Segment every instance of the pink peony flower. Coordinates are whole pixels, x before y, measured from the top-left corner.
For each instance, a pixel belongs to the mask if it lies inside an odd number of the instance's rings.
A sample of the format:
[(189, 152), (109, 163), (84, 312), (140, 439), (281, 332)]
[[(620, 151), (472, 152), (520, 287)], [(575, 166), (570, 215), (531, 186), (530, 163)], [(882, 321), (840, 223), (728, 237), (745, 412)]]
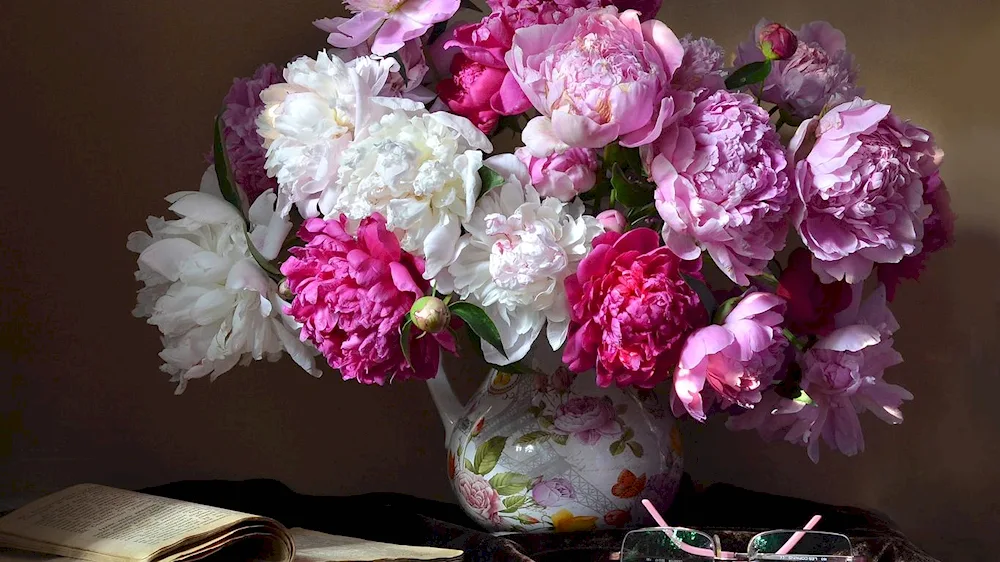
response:
[[(768, 388), (783, 366), (787, 340), (782, 334), (784, 299), (768, 293), (754, 292), (746, 296), (734, 307), (722, 325), (711, 325), (695, 331), (686, 341), (674, 380), (672, 407), (678, 417), (686, 410), (694, 419), (704, 422), (708, 408), (718, 401), (724, 409), (734, 404), (751, 409), (762, 399), (761, 391)], [(711, 392), (704, 390), (706, 382), (711, 388)]]
[(554, 197), (564, 202), (570, 202), (578, 195), (592, 189), (597, 181), (597, 171), (600, 165), (595, 151), (590, 149), (574, 148), (555, 154), (540, 158), (535, 156), (523, 146), (515, 151), (515, 155), (527, 167), (531, 177), (531, 182), (542, 197)]
[(789, 257), (786, 268), (781, 273), (776, 294), (786, 300), (785, 320), (787, 327), (796, 335), (826, 335), (835, 329), (835, 316), (850, 305), (852, 296), (851, 286), (845, 282), (839, 281), (823, 284), (811, 266), (811, 254), (805, 248), (796, 248)]
[(861, 282), (871, 273), (874, 263), (897, 263), (905, 257), (920, 253), (924, 221), (931, 211), (924, 199), (925, 188), (938, 169), (942, 156), (930, 132), (903, 121), (891, 113), (888, 105), (857, 99), (835, 107), (823, 117), (803, 122), (790, 143), (789, 151), (795, 158), (795, 179), (799, 197), (794, 222), (806, 246), (813, 254), (813, 268), (825, 282), (841, 278), (852, 284)]
[(602, 226), (607, 232), (623, 233), (626, 229), (627, 223), (626, 217), (619, 211), (615, 209), (610, 209), (601, 212), (595, 217)]
[(700, 278), (700, 260), (686, 261), (680, 259), (667, 248), (659, 246), (659, 236), (650, 228), (636, 228), (622, 235), (610, 232), (594, 238), (592, 252), (581, 262), (576, 274), (567, 278), (565, 283), (570, 307), (571, 322), (563, 360), (573, 371), (582, 372), (596, 367), (598, 384), (605, 387), (614, 382), (623, 387), (632, 385), (642, 388), (650, 388), (669, 377), (677, 364), (683, 342), (690, 333), (708, 323), (707, 314), (696, 293), (684, 279), (684, 275)]
[(569, 480), (561, 477), (557, 477), (549, 480), (543, 480), (534, 486), (531, 490), (532, 499), (539, 505), (546, 508), (561, 506), (577, 498), (574, 488)]
[(328, 42), (333, 46), (339, 48), (350, 48), (362, 44), (374, 36), (371, 42), (371, 52), (376, 55), (385, 56), (400, 50), (406, 42), (423, 36), (434, 24), (449, 20), (460, 8), (460, 0), (345, 0), (346, 7), (355, 14), (352, 18), (326, 18), (315, 21), (314, 25), (320, 29), (329, 33)]
[(837, 329), (820, 340), (799, 358), (802, 374), (801, 386), (813, 400), (813, 404), (805, 405), (773, 395), (753, 412), (729, 419), (731, 429), (757, 429), (767, 438), (782, 436), (788, 441), (807, 446), (810, 458), (818, 463), (820, 440), (849, 457), (864, 450), (864, 442), (858, 414), (868, 410), (887, 423), (898, 424), (904, 420), (900, 408), (903, 401), (913, 399), (912, 394), (900, 386), (886, 383), (883, 379), (885, 369), (902, 362), (902, 357), (893, 348), (892, 334), (900, 327), (886, 306), (885, 287), (880, 286), (862, 303), (860, 285), (854, 288), (855, 298), (851, 306), (837, 316)]
[(554, 423), (553, 431), (560, 434), (574, 436), (586, 445), (595, 445), (603, 436), (618, 437), (622, 432), (620, 425), (616, 420), (616, 413), (610, 399), (585, 396), (572, 398), (557, 408)]
[(758, 46), (765, 57), (773, 61), (787, 59), (794, 55), (797, 50), (798, 44), (797, 36), (790, 30), (781, 24), (777, 23), (770, 23), (758, 29)]
[(384, 384), (388, 381), (413, 377), (426, 380), (436, 376), (441, 347), (454, 352), (454, 341), (447, 330), (417, 339), (415, 330), (411, 342), (411, 366), (404, 357), (399, 342), (401, 325), (415, 300), (428, 292), (429, 284), (423, 278), (423, 260), (401, 250), (395, 234), (386, 230), (384, 217), (376, 214), (361, 221), (355, 236), (347, 232), (347, 218), (343, 215), (340, 220), (307, 219), (297, 234), (307, 245), (291, 248), (291, 256), (280, 267), (295, 298), (285, 312), (302, 324), (301, 339), (313, 341), (332, 367), (339, 370), (345, 380), (354, 379), (366, 384)]
[(503, 522), (498, 512), (504, 508), (499, 495), (492, 487), (486, 479), (466, 470), (460, 470), (456, 475), (454, 482), (459, 492), (460, 497), (474, 513), (493, 524), (498, 525)]
[(268, 176), (265, 168), (266, 152), (262, 145), (263, 140), (257, 133), (256, 120), (265, 106), (260, 97), (260, 93), (270, 86), (283, 81), (281, 73), (274, 64), (267, 64), (258, 68), (252, 77), (235, 79), (223, 102), (225, 106), (221, 116), (223, 127), (223, 138), (227, 155), (229, 159), (234, 180), (246, 195), (248, 204), (252, 204), (258, 196), (270, 189), (277, 190), (277, 180)]
[[(760, 92), (761, 99), (777, 105), (793, 118), (806, 119), (819, 115), (825, 108), (832, 107), (851, 100), (863, 94), (863, 88), (856, 86), (857, 69), (853, 55), (846, 50), (846, 40), (842, 32), (822, 20), (803, 25), (795, 34), (798, 40), (795, 52), (787, 59), (773, 62), (771, 71)], [(735, 65), (739, 67), (765, 58), (758, 43), (762, 31), (773, 22), (761, 20), (751, 34), (749, 39), (739, 45)]]
[(620, 13), (614, 7), (580, 10), (559, 24), (539, 25), (523, 29), (516, 34), (505, 60), (512, 74), (540, 115), (529, 122), (522, 135), (525, 145), (538, 157), (575, 147), (601, 148), (620, 137), (622, 145), (632, 147), (643, 145), (658, 137), (665, 123), (674, 113), (674, 98), (668, 94), (672, 74), (681, 66), (684, 50), (679, 40), (665, 24), (654, 19), (640, 24), (638, 13), (632, 10)]
[[(398, 60), (402, 66), (401, 70), (390, 72), (384, 85), (378, 95), (388, 97), (403, 97), (423, 103), (433, 101), (436, 96), (432, 91), (423, 85), (430, 69), (425, 57), (422, 38), (416, 38), (406, 42), (398, 52)], [(337, 53), (338, 57), (346, 63), (361, 57), (366, 57), (372, 55), (371, 46), (373, 39), (369, 40)]]
[(527, 27), (560, 23), (579, 8), (595, 8), (601, 6), (601, 0), (488, 0), (487, 4), (493, 10), (479, 22), (459, 26), (455, 28), (451, 39), (444, 43), (445, 49), (459, 48), (466, 57), (485, 67), (496, 69), (502, 75), (499, 81), (491, 80), (489, 88), (480, 85), (477, 89), (482, 93), (489, 93), (490, 106), (498, 115), (514, 115), (522, 113), (531, 107), (531, 103), (509, 72), (505, 57), (512, 46), (516, 30)]
[(683, 259), (694, 259), (705, 249), (726, 275), (740, 285), (749, 285), (748, 276), (760, 274), (777, 251), (784, 247), (794, 195), (789, 187), (784, 149), (766, 111), (756, 104), (752, 96), (721, 90), (701, 98), (691, 112), (665, 131), (659, 140), (643, 150), (651, 176), (657, 185), (655, 196), (657, 210), (665, 222), (663, 234), (666, 246)]
[(681, 39), (681, 43), (684, 49), (684, 55), (680, 66), (674, 73), (671, 80), (671, 87), (675, 89), (693, 92), (701, 88), (706, 88), (711, 91), (725, 89), (723, 69), (725, 61), (725, 54), (723, 49), (712, 39), (705, 37), (693, 38), (690, 34)]
[(922, 241), (922, 249), (918, 254), (906, 256), (898, 263), (882, 263), (877, 269), (878, 280), (886, 286), (888, 300), (892, 302), (897, 288), (903, 279), (917, 280), (924, 269), (931, 254), (951, 246), (954, 242), (954, 228), (955, 216), (951, 209), (949, 192), (937, 172), (927, 178), (924, 195), (924, 202), (931, 207), (930, 215), (923, 222), (924, 234)]
[(492, 133), (497, 127), (501, 115), (491, 106), (491, 98), (499, 89), (507, 73), (506, 71), (481, 64), (462, 54), (458, 54), (452, 59), (451, 70), (452, 77), (439, 82), (437, 88), (440, 99), (447, 105), (451, 112), (469, 119), (479, 130), (486, 134)]

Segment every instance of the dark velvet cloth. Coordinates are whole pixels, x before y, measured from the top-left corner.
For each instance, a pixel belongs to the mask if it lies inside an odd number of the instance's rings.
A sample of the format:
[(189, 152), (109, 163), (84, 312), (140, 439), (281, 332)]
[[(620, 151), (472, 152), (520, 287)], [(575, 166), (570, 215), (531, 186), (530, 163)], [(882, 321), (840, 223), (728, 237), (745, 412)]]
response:
[[(148, 493), (271, 517), (290, 527), (303, 527), (324, 532), (392, 543), (456, 548), (464, 550), (466, 562), (604, 562), (620, 547), (624, 531), (602, 531), (560, 534), (510, 534), (496, 536), (482, 530), (455, 505), (390, 493), (375, 493), (344, 497), (323, 497), (298, 494), (282, 484), (271, 480), (245, 481), (185, 481), (144, 490)], [(824, 516), (817, 530), (845, 533), (851, 538), (856, 555), (865, 556), (870, 562), (937, 562), (914, 545), (884, 516), (856, 508), (831, 506), (803, 500), (754, 492), (723, 484), (698, 489), (686, 478), (677, 498), (665, 516), (671, 524), (694, 528), (719, 536), (725, 550), (744, 552), (750, 537), (763, 530), (798, 528), (816, 514)]]

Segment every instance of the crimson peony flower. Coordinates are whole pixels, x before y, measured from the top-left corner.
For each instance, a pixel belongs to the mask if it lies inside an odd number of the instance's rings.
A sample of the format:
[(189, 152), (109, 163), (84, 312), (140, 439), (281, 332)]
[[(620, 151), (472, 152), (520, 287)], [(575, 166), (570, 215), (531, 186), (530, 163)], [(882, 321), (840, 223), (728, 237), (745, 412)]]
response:
[(594, 239), (593, 250), (581, 263), (575, 275), (567, 278), (565, 283), (571, 310), (571, 322), (563, 359), (573, 371), (582, 372), (596, 367), (598, 384), (606, 388), (613, 382), (622, 387), (632, 385), (642, 388), (650, 388), (668, 378), (677, 364), (682, 346), (687, 336), (696, 329), (707, 324), (707, 314), (694, 290), (686, 282), (683, 275), (700, 276), (700, 260), (683, 261), (662, 245), (656, 232), (647, 228), (637, 228), (623, 235), (611, 231)]
[(787, 327), (796, 335), (826, 335), (835, 328), (835, 315), (851, 304), (852, 293), (850, 285), (843, 281), (824, 284), (812, 269), (810, 252), (803, 248), (797, 248), (789, 257), (787, 268), (781, 274), (777, 294), (786, 300), (785, 321)]
[(413, 303), (429, 291), (429, 283), (423, 279), (423, 260), (401, 250), (398, 240), (386, 227), (386, 221), (381, 215), (375, 214), (361, 221), (355, 235), (348, 233), (346, 215), (337, 220), (307, 219), (297, 234), (307, 245), (290, 249), (292, 256), (282, 264), (281, 270), (294, 297), (286, 312), (302, 324), (301, 339), (310, 339), (322, 353), (332, 367), (339, 370), (345, 380), (354, 379), (366, 384), (384, 384), (389, 380), (410, 378), (429, 379), (437, 375), (441, 346), (454, 353), (455, 343), (449, 332), (444, 331), (417, 339), (418, 331), (414, 330), (410, 344), (412, 365), (407, 363), (400, 345), (400, 329)]

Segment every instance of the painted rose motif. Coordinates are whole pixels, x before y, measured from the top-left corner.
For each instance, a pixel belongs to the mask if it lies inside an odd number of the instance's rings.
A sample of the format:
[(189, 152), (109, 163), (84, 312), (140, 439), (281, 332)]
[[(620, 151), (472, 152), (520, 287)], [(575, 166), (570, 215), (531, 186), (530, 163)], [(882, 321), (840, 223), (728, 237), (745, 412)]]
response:
[(557, 433), (575, 437), (587, 445), (595, 445), (603, 436), (616, 437), (623, 432), (616, 420), (616, 414), (611, 401), (594, 397), (586, 396), (573, 398), (557, 408), (553, 430)]
[(456, 476), (455, 481), (456, 486), (460, 493), (461, 497), (473, 512), (495, 525), (500, 525), (502, 522), (499, 512), (502, 508), (502, 503), (499, 495), (483, 477), (462, 469)]
[(532, 498), (536, 503), (544, 507), (554, 507), (566, 504), (571, 500), (576, 499), (576, 493), (571, 483), (567, 479), (560, 477), (547, 480), (543, 480), (533, 487), (531, 492)]
[(620, 473), (617, 483), (612, 488), (612, 494), (617, 497), (626, 499), (635, 497), (642, 493), (646, 486), (647, 480), (646, 474), (637, 477), (633, 472), (626, 469)]

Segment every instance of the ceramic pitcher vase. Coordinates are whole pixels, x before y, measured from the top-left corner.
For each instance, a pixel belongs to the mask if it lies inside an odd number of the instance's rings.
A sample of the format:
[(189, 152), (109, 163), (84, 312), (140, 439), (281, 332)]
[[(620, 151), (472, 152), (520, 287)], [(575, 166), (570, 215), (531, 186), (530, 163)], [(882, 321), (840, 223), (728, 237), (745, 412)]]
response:
[(428, 385), (446, 427), (448, 475), (463, 510), (485, 527), (496, 531), (556, 532), (639, 526), (653, 524), (639, 501), (648, 497), (659, 509), (667, 509), (677, 491), (682, 473), (681, 442), (665, 397), (651, 391), (597, 387), (593, 372), (576, 375), (561, 364), (559, 354), (538, 346), (525, 362), (535, 373), (521, 374), (492, 371), (468, 404), (462, 406), (451, 389), (443, 369)]

